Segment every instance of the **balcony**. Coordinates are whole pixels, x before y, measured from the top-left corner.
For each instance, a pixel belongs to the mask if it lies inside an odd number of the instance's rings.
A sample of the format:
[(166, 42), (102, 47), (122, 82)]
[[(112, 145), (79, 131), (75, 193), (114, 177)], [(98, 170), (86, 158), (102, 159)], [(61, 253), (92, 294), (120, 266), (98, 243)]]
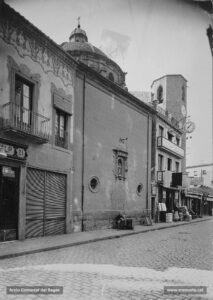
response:
[(49, 142), (50, 130), (50, 119), (23, 107), (17, 105), (14, 103), (10, 102), (2, 105), (2, 116), (0, 126), (1, 130), (6, 133), (27, 139), (40, 144)]
[(159, 148), (168, 152), (178, 157), (179, 158), (183, 158), (184, 156), (184, 150), (180, 147), (167, 139), (161, 136), (160, 135), (157, 139), (157, 144), (158, 148)]

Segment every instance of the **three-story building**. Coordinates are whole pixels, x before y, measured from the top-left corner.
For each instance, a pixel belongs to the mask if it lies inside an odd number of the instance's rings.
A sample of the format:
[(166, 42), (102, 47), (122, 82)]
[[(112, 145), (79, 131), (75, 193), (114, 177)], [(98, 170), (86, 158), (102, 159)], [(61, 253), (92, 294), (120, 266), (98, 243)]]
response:
[(72, 227), (70, 210), (71, 206), (71, 173), (73, 161), (72, 157), (73, 131), (73, 119), (74, 82), (76, 62), (55, 43), (48, 37), (5, 3), (1, 2), (0, 13), (0, 102), (1, 107), (0, 128), (0, 240), (22, 239), (70, 232)]
[(166, 212), (173, 212), (176, 206), (181, 205), (181, 191), (185, 186), (185, 172), (186, 164), (185, 160), (186, 138), (184, 127), (186, 122), (187, 100), (187, 80), (181, 75), (166, 75), (152, 82), (152, 99), (157, 111), (157, 115), (155, 121), (155, 131), (154, 135), (155, 143), (155, 157), (153, 167), (155, 172), (154, 177), (157, 183), (156, 196), (153, 200), (156, 199), (156, 204), (163, 203), (159, 208)]

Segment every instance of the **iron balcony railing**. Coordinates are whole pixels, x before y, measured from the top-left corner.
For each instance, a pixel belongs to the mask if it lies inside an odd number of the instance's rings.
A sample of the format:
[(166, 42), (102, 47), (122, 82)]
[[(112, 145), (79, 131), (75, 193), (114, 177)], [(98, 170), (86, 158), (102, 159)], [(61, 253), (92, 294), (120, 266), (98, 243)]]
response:
[(183, 149), (177, 145), (165, 138), (161, 136), (157, 137), (157, 145), (158, 147), (166, 150), (172, 153), (180, 158), (183, 158), (184, 156), (184, 149)]
[(63, 134), (64, 136), (62, 137), (57, 134), (55, 136), (55, 145), (59, 147), (61, 147), (67, 149), (68, 149), (68, 132), (66, 131), (65, 130)]
[(50, 135), (50, 119), (39, 114), (31, 110), (15, 104), (15, 103), (10, 102), (5, 104), (2, 107), (2, 122), (1, 127), (6, 130), (15, 130), (16, 132), (26, 134), (42, 140), (48, 140)]

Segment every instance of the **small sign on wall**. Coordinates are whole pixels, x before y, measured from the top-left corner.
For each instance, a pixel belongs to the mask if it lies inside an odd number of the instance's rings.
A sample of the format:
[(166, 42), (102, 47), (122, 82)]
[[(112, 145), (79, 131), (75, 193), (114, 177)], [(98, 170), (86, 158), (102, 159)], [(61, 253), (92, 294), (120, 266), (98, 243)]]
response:
[(155, 184), (151, 184), (151, 190), (152, 196), (156, 196), (157, 194), (157, 186), (156, 188)]
[(0, 141), (0, 148), (4, 150), (7, 155), (8, 158), (12, 158), (20, 160), (26, 160), (27, 156), (27, 150), (23, 147), (18, 146), (14, 145), (10, 145), (5, 143), (1, 143)]
[(157, 181), (158, 183), (162, 183), (163, 181), (163, 171), (158, 171), (157, 174)]
[(5, 177), (15, 178), (15, 171), (13, 171), (11, 167), (9, 167), (3, 166), (2, 169), (2, 175)]

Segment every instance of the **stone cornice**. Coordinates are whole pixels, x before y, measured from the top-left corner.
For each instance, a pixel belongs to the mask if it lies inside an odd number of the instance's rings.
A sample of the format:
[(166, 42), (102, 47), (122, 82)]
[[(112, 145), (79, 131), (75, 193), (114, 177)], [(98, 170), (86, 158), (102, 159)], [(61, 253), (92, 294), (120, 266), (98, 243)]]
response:
[(152, 82), (151, 87), (152, 88), (155, 82), (167, 77), (175, 77), (179, 76), (180, 77), (187, 83), (186, 77), (185, 79), (184, 76), (181, 74), (167, 74), (165, 75), (164, 75), (156, 79)]

